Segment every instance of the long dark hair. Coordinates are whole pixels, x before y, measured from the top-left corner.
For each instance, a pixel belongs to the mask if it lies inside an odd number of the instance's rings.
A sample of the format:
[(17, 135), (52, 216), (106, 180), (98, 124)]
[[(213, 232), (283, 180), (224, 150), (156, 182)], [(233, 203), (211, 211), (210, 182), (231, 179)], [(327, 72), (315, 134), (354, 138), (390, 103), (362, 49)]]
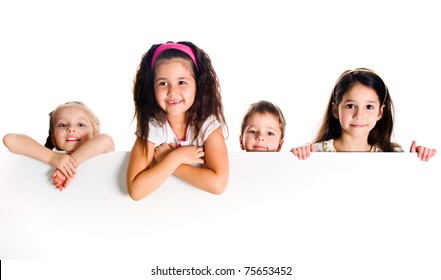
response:
[[(226, 129), (226, 125), (221, 97), (221, 91), (219, 81), (208, 54), (191, 42), (182, 41), (177, 43), (189, 46), (192, 50), (196, 58), (197, 68), (189, 56), (185, 52), (175, 49), (168, 49), (160, 53), (155, 62), (164, 59), (183, 58), (191, 62), (193, 74), (196, 82), (196, 96), (193, 104), (186, 113), (188, 124), (194, 130), (195, 139), (199, 133), (204, 122), (209, 116), (214, 115), (222, 124)], [(149, 122), (154, 122), (159, 125), (165, 125), (166, 121), (166, 114), (159, 106), (156, 101), (154, 91), (154, 83), (155, 69), (152, 65), (152, 59), (154, 52), (161, 44), (154, 44), (143, 56), (137, 71), (134, 81), (133, 94), (135, 110), (135, 115), (137, 122), (137, 135), (144, 139), (148, 139), (149, 129)], [(142, 141), (142, 145), (147, 149), (147, 141)]]
[(393, 103), (387, 86), (378, 74), (371, 70), (366, 68), (359, 68), (352, 70), (348, 70), (342, 73), (338, 79), (332, 91), (328, 104), (327, 109), (324, 115), (321, 126), (315, 138), (314, 142), (320, 142), (340, 137), (341, 133), (341, 126), (339, 120), (334, 117), (332, 106), (333, 103), (337, 105), (341, 102), (343, 95), (351, 89), (355, 84), (361, 84), (375, 91), (382, 105), (384, 105), (383, 114), (380, 120), (378, 120), (375, 126), (370, 132), (368, 138), (368, 144), (372, 145), (377, 144), (384, 152), (392, 152), (398, 145), (391, 141), (393, 132), (394, 112)]

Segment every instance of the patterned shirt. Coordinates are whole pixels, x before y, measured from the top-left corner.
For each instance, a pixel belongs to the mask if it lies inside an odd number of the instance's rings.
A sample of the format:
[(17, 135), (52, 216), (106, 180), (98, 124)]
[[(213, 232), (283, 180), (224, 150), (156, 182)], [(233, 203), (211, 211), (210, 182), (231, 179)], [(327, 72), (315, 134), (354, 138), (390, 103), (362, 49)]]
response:
[[(334, 140), (335, 139), (331, 139), (326, 141), (315, 143), (313, 145), (317, 153), (318, 152), (337, 152), (333, 144)], [(374, 144), (371, 149), (370, 152), (383, 152), (383, 151), (378, 144)], [(404, 152), (402, 148), (400, 146), (396, 146), (395, 148), (394, 146), (394, 152)]]

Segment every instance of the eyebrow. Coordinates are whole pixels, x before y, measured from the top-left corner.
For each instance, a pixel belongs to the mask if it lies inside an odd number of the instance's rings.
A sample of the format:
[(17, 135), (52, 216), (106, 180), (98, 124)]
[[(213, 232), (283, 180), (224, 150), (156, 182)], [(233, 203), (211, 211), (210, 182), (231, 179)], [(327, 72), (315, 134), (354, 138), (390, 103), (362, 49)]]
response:
[[(91, 122), (88, 118), (80, 117), (80, 118), (76, 120), (78, 121), (83, 121), (89, 123)], [(69, 122), (66, 119), (62, 118), (58, 119), (57, 120), (56, 118), (55, 123), (63, 122), (61, 121), (65, 122)]]
[[(190, 75), (188, 76), (181, 76), (176, 78), (176, 80), (189, 80), (193, 77)], [(172, 79), (164, 77), (157, 77), (156, 79), (155, 77), (155, 81), (167, 80), (167, 81)]]
[[(280, 131), (281, 133), (281, 128), (277, 128), (270, 126), (267, 126), (263, 127), (267, 130), (269, 130)], [(254, 125), (248, 125), (246, 129), (252, 129), (252, 128), (256, 129), (258, 128)]]
[[(364, 102), (370, 103), (374, 103), (378, 104), (379, 102), (380, 101), (375, 101), (369, 100), (367, 101), (361, 101)], [(353, 102), (358, 102), (360, 101), (352, 100), (345, 100), (344, 103)]]

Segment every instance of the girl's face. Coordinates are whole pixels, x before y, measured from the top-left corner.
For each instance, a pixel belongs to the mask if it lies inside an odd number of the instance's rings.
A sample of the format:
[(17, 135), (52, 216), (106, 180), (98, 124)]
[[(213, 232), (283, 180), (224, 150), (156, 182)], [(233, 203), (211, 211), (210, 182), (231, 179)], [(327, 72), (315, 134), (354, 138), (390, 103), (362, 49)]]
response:
[(338, 118), (342, 129), (342, 134), (346, 134), (355, 137), (362, 137), (367, 139), (369, 132), (373, 129), (377, 122), (382, 117), (384, 106), (381, 105), (378, 96), (374, 90), (359, 83), (351, 88), (344, 94), (340, 104), (336, 105), (334, 102), (332, 105), (334, 118)]
[(154, 87), (155, 97), (158, 104), (161, 109), (166, 112), (168, 119), (173, 118), (180, 118), (185, 117), (185, 113), (194, 103), (196, 92), (196, 81), (193, 74), (191, 61), (181, 58), (174, 58), (172, 59), (167, 59), (158, 61), (156, 67), (155, 74)]
[(54, 126), (52, 138), (55, 147), (60, 150), (70, 153), (74, 151), (94, 135), (94, 128), (88, 113), (85, 109), (80, 106), (72, 104), (63, 106), (56, 110), (56, 114), (54, 117)]
[(240, 137), (240, 142), (242, 150), (246, 150), (248, 152), (254, 151), (255, 152), (279, 152), (281, 148), (284, 140), (280, 138), (282, 134), (279, 122), (275, 116), (269, 113), (263, 114), (258, 113), (254, 113), (250, 118), (246, 127), (243, 133)]

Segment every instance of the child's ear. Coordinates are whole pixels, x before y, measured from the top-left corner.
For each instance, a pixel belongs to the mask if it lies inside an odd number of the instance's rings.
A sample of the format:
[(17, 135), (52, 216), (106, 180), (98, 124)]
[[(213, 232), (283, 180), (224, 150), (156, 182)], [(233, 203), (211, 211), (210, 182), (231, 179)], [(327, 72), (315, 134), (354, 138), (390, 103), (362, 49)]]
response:
[(245, 150), (243, 143), (242, 135), (241, 134), (239, 138), (240, 144), (240, 148), (243, 150)]
[(380, 108), (377, 119), (377, 121), (381, 119), (382, 118), (385, 106), (386, 105), (382, 105)]
[(337, 119), (339, 119), (338, 110), (338, 105), (333, 102), (332, 103), (332, 110), (333, 116)]
[(281, 139), (279, 143), (279, 145), (277, 151), (278, 152), (280, 152), (283, 144), (284, 143), (284, 139)]

